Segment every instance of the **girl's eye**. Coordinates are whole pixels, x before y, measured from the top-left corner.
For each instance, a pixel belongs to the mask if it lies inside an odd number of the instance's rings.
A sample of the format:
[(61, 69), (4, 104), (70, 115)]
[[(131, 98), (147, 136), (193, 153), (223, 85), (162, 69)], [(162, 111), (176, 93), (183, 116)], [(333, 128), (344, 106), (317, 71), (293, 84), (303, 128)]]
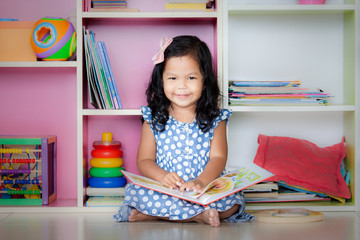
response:
[(195, 80), (197, 78), (195, 77), (189, 77), (189, 80)]
[(169, 80), (176, 80), (176, 77), (168, 77)]

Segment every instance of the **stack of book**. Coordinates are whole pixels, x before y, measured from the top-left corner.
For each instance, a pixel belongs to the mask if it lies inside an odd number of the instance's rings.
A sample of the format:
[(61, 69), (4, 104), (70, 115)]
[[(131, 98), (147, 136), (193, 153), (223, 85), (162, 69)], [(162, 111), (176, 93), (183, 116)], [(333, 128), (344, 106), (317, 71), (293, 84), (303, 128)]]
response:
[(125, 189), (124, 187), (114, 188), (99, 188), (87, 187), (86, 190), (86, 194), (89, 198), (86, 202), (86, 206), (89, 207), (119, 207), (123, 202), (125, 194)]
[(91, 0), (91, 11), (101, 11), (116, 10), (127, 9), (127, 5), (126, 1), (114, 0)]
[(137, 12), (140, 10), (136, 9), (128, 9), (126, 0), (84, 0), (84, 11), (89, 12), (87, 11), (94, 12)]
[(94, 33), (90, 30), (83, 28), (84, 40), (84, 55), (86, 67), (86, 74), (88, 83), (89, 91), (90, 102), (95, 108), (102, 109), (122, 109), (122, 105), (112, 69), (106, 48), (105, 43), (102, 41), (95, 42), (95, 38)]
[(300, 87), (301, 83), (300, 81), (230, 81), (229, 90), (229, 104), (234, 106), (239, 105), (327, 105), (328, 101), (331, 96), (320, 89), (313, 91), (309, 90), (309, 88), (304, 88)]
[(166, 0), (165, 7), (165, 11), (206, 11), (207, 5), (208, 0)]
[(274, 182), (261, 182), (243, 190), (245, 197), (245, 201), (249, 203), (255, 203), (278, 202), (282, 202), (315, 201), (330, 201), (330, 199), (327, 195), (316, 192), (305, 191), (297, 188), (290, 187), (284, 183)]

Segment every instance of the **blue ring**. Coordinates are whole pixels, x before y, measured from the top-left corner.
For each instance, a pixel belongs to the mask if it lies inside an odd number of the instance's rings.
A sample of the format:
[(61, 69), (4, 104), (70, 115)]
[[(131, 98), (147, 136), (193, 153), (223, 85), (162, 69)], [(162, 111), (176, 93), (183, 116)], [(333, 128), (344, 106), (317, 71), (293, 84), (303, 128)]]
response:
[(126, 184), (126, 178), (124, 177), (103, 177), (105, 178), (99, 177), (90, 177), (88, 180), (88, 185), (92, 187), (99, 188), (107, 188), (124, 187)]

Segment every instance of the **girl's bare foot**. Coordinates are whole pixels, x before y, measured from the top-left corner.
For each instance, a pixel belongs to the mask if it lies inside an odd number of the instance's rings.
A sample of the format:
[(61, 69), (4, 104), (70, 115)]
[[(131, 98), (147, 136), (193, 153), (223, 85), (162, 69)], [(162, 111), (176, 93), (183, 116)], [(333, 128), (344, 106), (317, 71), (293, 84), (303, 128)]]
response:
[(215, 209), (210, 209), (206, 210), (198, 216), (201, 218), (201, 222), (208, 224), (213, 227), (219, 227), (220, 225), (220, 221), (219, 212)]
[(144, 221), (156, 220), (157, 218), (156, 216), (152, 216), (144, 214), (140, 212), (136, 209), (134, 209), (130, 212), (128, 220), (131, 222)]

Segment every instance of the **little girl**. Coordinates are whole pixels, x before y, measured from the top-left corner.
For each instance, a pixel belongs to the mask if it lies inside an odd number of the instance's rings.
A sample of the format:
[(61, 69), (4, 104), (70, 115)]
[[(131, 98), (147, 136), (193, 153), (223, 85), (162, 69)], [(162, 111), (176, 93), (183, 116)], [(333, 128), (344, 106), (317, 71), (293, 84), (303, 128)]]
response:
[[(226, 121), (232, 115), (230, 111), (218, 107), (220, 93), (212, 64), (212, 56), (206, 44), (194, 36), (179, 36), (165, 42), (162, 48), (153, 59), (155, 65), (147, 91), (148, 107), (141, 108), (144, 120), (137, 159), (137, 165), (140, 172), (145, 176), (161, 182), (165, 186), (183, 191), (195, 191), (200, 192), (208, 183), (217, 178), (223, 173), (227, 159)], [(219, 227), (221, 219), (227, 219), (228, 222), (240, 222), (252, 220), (253, 216), (244, 212), (245, 204), (242, 193), (237, 193), (217, 201), (206, 207), (144, 188), (129, 183), (126, 187), (125, 199), (118, 212), (113, 218), (117, 221), (142, 221), (159, 219), (180, 222), (194, 222), (205, 223), (215, 227)]]

